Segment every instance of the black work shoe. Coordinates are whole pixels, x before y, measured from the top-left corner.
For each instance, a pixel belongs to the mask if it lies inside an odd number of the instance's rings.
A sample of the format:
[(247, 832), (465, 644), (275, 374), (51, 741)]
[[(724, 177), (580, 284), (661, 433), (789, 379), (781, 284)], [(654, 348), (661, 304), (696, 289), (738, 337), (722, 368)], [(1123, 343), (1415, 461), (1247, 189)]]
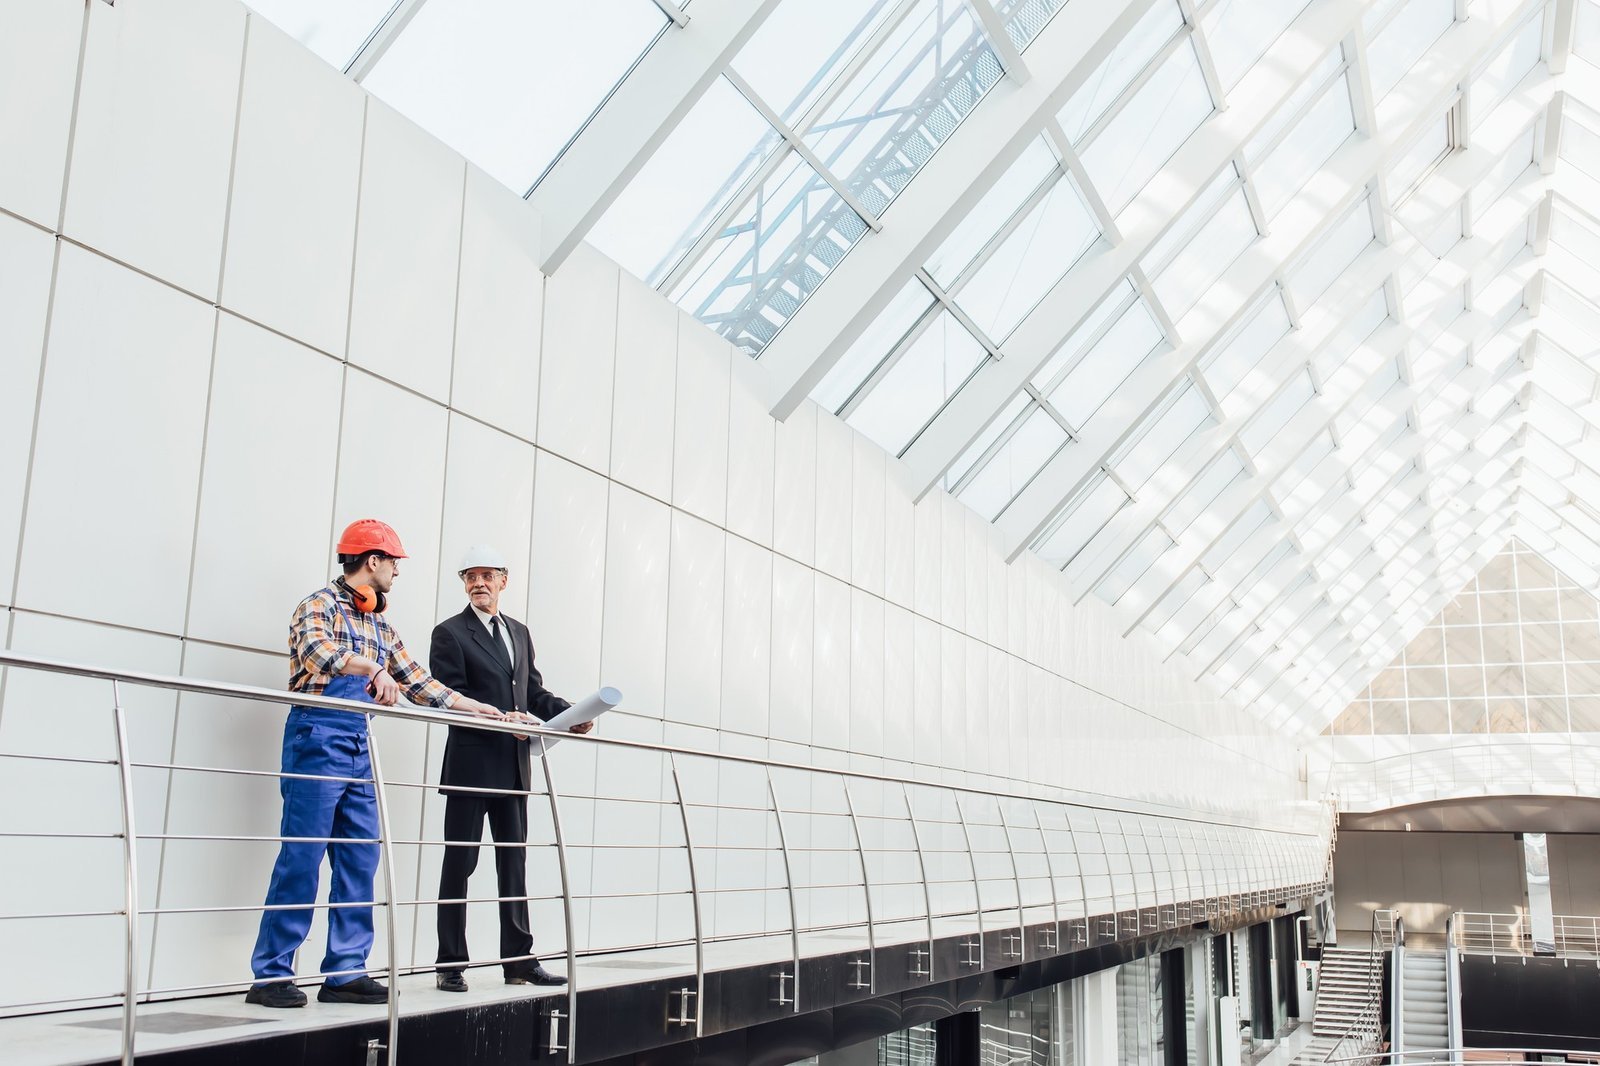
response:
[(462, 971), (458, 969), (438, 970), (436, 976), (436, 985), (438, 989), (443, 991), (463, 993), (469, 990)]
[(245, 1002), (271, 1008), (298, 1008), (306, 1005), (307, 997), (303, 991), (288, 981), (255, 985), (246, 993)]
[(547, 986), (558, 986), (567, 984), (567, 977), (553, 974), (546, 970), (540, 962), (506, 971), (505, 983), (511, 985), (522, 985), (527, 984)]
[(383, 1004), (388, 1002), (389, 990), (370, 977), (363, 975), (351, 981), (337, 985), (325, 983), (320, 990), (317, 997), (320, 1002), (340, 1002), (364, 1004)]

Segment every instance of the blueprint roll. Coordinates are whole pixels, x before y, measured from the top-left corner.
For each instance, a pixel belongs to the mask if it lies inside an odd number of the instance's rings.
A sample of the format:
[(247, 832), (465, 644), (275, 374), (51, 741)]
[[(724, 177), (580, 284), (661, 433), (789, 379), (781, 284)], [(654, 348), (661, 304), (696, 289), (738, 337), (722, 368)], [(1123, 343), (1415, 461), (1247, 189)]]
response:
[[(545, 729), (555, 732), (565, 732), (575, 725), (592, 722), (621, 703), (622, 695), (618, 689), (606, 685), (543, 724)], [(547, 751), (563, 738), (540, 735), (541, 753)]]

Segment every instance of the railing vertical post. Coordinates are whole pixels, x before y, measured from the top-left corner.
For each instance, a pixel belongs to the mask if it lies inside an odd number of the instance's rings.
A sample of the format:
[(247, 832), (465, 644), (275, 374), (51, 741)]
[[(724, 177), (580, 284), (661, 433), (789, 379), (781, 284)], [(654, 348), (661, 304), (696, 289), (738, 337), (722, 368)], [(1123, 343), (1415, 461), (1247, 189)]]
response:
[(931, 891), (925, 857), (915, 816), (907, 785), (903, 781), (901, 787), (919, 866), (925, 902), (925, 910), (927, 921), (929, 964), (927, 976), (931, 979), (935, 938), (934, 929), (934, 914), (931, 902)]
[(1008, 854), (1012, 866), (1017, 902), (1019, 950), (1018, 959), (1026, 959), (1026, 923), (1024, 911), (1022, 887), (1011, 830), (1004, 811), (1004, 801), (997, 797), (995, 801), (998, 814), (1007, 844)]
[[(794, 986), (789, 1005), (795, 1014), (800, 1012), (798, 991), (799, 983), (800, 955), (798, 917), (792, 861), (788, 847), (783, 815), (776, 793), (770, 766), (766, 772), (770, 800), (775, 817), (784, 865), (791, 923), (790, 927)], [(782, 1006), (782, 979), (780, 974), (779, 1001)]]
[(136, 1021), (136, 976), (138, 964), (139, 923), (137, 841), (135, 822), (135, 800), (132, 776), (131, 755), (125, 712), (121, 702), (119, 683), (112, 680), (113, 718), (121, 799), (124, 872), (125, 954), (122, 1025), (122, 1047), (121, 1060), (124, 1066), (133, 1066), (135, 1058)]
[(870, 880), (863, 841), (849, 786), (849, 778), (841, 778), (841, 784), (856, 844), (862, 875), (870, 964), (868, 968), (869, 984), (869, 991), (876, 992), (876, 946), (874, 918)]
[(392, 1066), (399, 1060), (397, 1046), (399, 1022), (398, 1003), (400, 992), (398, 985), (399, 969), (397, 951), (395, 886), (392, 825), (375, 732), (369, 715), (367, 723), (368, 752), (379, 824), (380, 854), (385, 890), (385, 930), (388, 959), (389, 994), (387, 1002), (387, 1063)]
[(951, 793), (955, 805), (969, 858), (969, 867), (972, 872), (974, 892), (975, 912), (978, 929), (978, 955), (976, 964), (979, 969), (983, 969), (984, 949), (984, 932), (983, 907), (981, 895), (981, 879), (978, 872), (969, 829), (960, 800), (960, 793)]
[[(548, 798), (562, 890), (567, 962), (567, 1037), (565, 1045), (567, 1063), (575, 1063), (576, 1031), (575, 1013), (579, 981), (577, 970), (573, 913), (573, 902), (568, 863), (560, 814), (558, 796), (546, 747), (541, 739), (539, 757)], [(552, 1016), (550, 1024), (554, 1027), (558, 1020)], [(551, 1046), (557, 1044), (552, 1033)], [(595, 762), (598, 777), (599, 758)]]
[(702, 1033), (705, 964), (703, 920), (700, 894), (698, 886), (698, 874), (689, 817), (678, 768), (676, 752), (670, 752), (669, 763), (677, 802), (682, 822), (688, 866), (695, 937), (695, 975), (696, 979), (694, 1028), (696, 1037)]
[(1060, 901), (1051, 850), (1039, 812), (1037, 800), (1030, 800), (1030, 809), (1034, 812), (1036, 826), (1040, 834), (1041, 846), (1044, 855), (1050, 886), (1050, 892), (1052, 903), (1052, 916), (1055, 929), (1052, 939), (1058, 953), (1060, 949)]

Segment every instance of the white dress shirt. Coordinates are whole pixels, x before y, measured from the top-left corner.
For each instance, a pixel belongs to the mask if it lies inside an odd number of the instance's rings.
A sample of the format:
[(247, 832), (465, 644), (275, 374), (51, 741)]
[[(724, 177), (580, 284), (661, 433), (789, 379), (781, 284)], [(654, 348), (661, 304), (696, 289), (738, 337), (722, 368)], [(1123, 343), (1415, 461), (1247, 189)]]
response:
[[(515, 667), (515, 653), (509, 626), (504, 619), (501, 619), (498, 626), (501, 642), (505, 646), (511, 663)], [(469, 603), (471, 608), (485, 628), (492, 636), (495, 628), (491, 625), (492, 620), (498, 616), (486, 612)]]

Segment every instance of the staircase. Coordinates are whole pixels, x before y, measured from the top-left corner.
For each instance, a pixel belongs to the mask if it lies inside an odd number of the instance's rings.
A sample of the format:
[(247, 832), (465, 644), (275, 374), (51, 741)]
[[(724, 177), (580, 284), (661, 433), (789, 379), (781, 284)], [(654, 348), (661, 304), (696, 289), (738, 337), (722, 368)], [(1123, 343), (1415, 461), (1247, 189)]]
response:
[[(1401, 1032), (1397, 1049), (1408, 1053), (1449, 1047), (1446, 967), (1446, 953), (1424, 951), (1407, 948), (1403, 955), (1400, 994), (1402, 998)], [(1421, 1055), (1407, 1057), (1407, 1063), (1445, 1061), (1447, 1056), (1442, 1053), (1437, 1057)]]
[(1368, 949), (1347, 949), (1324, 947), (1319, 969), (1317, 994), (1313, 1024), (1313, 1037), (1328, 1037), (1335, 1040), (1344, 1035), (1381, 991), (1383, 955), (1374, 956)]

